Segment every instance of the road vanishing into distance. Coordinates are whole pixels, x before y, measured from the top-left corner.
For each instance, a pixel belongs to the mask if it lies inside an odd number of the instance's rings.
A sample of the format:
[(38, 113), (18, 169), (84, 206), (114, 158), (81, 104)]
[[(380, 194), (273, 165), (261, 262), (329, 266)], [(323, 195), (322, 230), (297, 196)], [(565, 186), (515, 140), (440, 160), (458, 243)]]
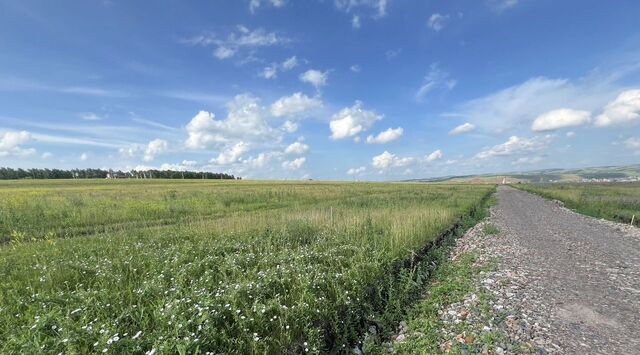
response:
[(498, 191), (498, 205), (493, 212), (493, 220), (508, 237), (504, 240), (520, 251), (515, 255), (503, 255), (503, 263), (513, 270), (523, 270), (526, 276), (525, 288), (519, 295), (521, 308), (534, 307), (541, 318), (547, 320), (549, 327), (547, 336), (551, 346), (545, 347), (549, 352), (576, 353), (640, 354), (640, 236), (639, 229), (581, 215), (564, 208), (558, 203), (506, 186), (499, 186)]

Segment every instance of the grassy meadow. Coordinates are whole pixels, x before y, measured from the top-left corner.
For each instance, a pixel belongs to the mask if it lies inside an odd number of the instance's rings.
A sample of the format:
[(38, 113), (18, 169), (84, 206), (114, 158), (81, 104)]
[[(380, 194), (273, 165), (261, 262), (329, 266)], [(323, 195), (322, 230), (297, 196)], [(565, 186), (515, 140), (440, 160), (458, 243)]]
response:
[(595, 184), (590, 183), (586, 184), (546, 184), (542, 185), (530, 184), (520, 184), (513, 186), (529, 192), (535, 193), (544, 197), (562, 201), (566, 207), (576, 210), (578, 212), (591, 216), (624, 223), (631, 223), (632, 219), (635, 226), (640, 226), (640, 183), (609, 183)]
[(454, 224), (468, 225), (484, 211), (482, 204), (495, 187), (484, 185), (360, 183), (139, 180), (107, 181), (98, 180), (32, 181), (0, 181), (0, 353), (132, 353), (137, 354), (182, 353), (309, 353), (349, 351), (372, 326), (380, 333), (392, 331), (409, 303), (420, 296), (432, 266), (426, 246)]

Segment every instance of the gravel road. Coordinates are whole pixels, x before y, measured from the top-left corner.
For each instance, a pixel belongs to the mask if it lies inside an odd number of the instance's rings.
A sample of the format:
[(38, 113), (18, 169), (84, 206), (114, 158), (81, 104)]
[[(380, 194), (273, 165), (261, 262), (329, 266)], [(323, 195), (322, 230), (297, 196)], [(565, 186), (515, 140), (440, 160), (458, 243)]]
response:
[(559, 204), (507, 186), (499, 186), (498, 191), (498, 205), (493, 211), (491, 220), (501, 231), (491, 244), (499, 243), (488, 250), (498, 253), (502, 270), (517, 291), (508, 293), (505, 302), (517, 308), (512, 322), (522, 324), (535, 330), (530, 337), (538, 352), (606, 354), (640, 354), (640, 229), (596, 219), (572, 212)]

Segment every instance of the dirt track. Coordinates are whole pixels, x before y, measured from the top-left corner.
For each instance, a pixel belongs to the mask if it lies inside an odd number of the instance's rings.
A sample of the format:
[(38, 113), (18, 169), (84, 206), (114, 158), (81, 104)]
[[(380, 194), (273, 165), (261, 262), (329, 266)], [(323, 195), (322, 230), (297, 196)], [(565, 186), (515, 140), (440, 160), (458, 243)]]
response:
[(498, 190), (498, 205), (494, 211), (492, 220), (500, 229), (500, 236), (494, 242), (508, 244), (499, 246), (502, 268), (515, 271), (522, 276), (520, 284), (523, 289), (507, 302), (516, 302), (518, 308), (527, 310), (524, 314), (536, 313), (535, 321), (549, 327), (543, 331), (547, 344), (538, 349), (542, 352), (577, 353), (640, 354), (640, 234), (637, 229), (580, 215), (564, 208), (554, 202), (502, 185)]

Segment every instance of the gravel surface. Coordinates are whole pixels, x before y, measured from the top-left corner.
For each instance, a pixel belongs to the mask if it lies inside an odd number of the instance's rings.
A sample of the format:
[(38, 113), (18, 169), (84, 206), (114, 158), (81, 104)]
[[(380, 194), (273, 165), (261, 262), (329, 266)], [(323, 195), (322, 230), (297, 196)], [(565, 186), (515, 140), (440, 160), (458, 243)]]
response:
[(592, 218), (575, 213), (556, 203), (510, 187), (500, 186), (498, 190), (498, 205), (492, 213), (492, 220), (501, 230), (497, 237), (485, 239), (487, 255), (499, 256), (498, 276), (484, 278), (483, 283), (488, 287), (500, 283), (509, 286), (490, 289), (505, 306), (506, 320), (500, 325), (512, 339), (521, 334), (516, 340), (528, 345), (535, 352), (614, 354), (640, 354), (640, 250), (640, 231), (636, 228)]
[[(440, 351), (457, 353), (506, 354), (523, 353), (546, 354), (640, 354), (640, 229), (630, 226), (580, 215), (563, 207), (561, 203), (549, 200), (506, 186), (499, 186), (497, 192), (498, 204), (491, 210), (491, 217), (475, 226), (457, 240), (450, 257), (452, 263), (470, 254), (474, 256), (476, 272), (472, 277), (473, 289), (460, 301), (442, 307), (438, 312), (441, 327), (438, 331)], [(391, 347), (408, 339), (422, 337), (422, 333), (402, 322), (391, 343)], [(497, 234), (487, 235), (489, 223), (497, 227)]]

